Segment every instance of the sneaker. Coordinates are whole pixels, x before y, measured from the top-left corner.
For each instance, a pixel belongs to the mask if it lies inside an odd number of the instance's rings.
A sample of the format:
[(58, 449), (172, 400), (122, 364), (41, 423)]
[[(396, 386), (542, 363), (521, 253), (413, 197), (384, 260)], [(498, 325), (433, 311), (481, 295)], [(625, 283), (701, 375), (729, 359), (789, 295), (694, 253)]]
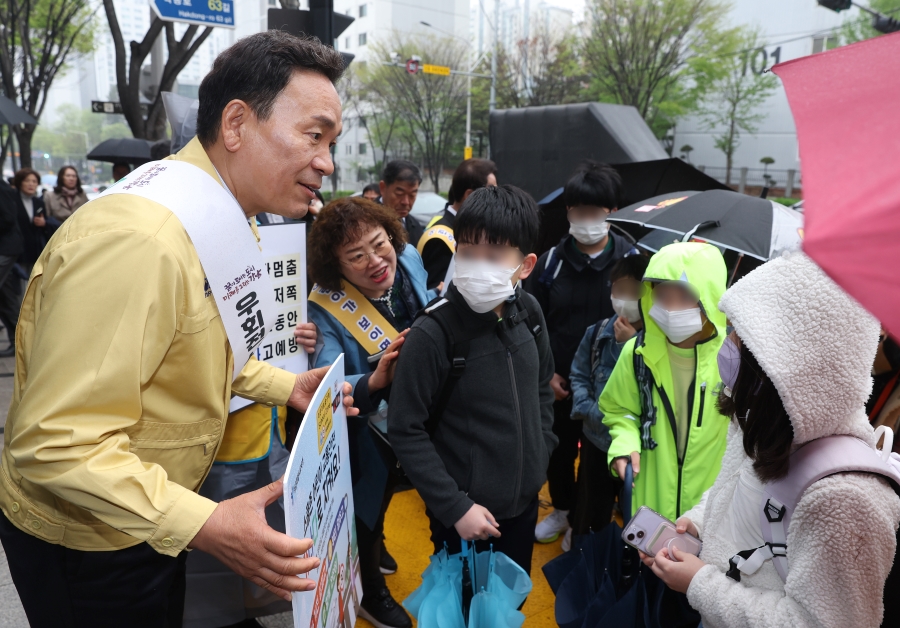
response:
[(571, 550), (572, 544), (572, 528), (569, 528), (564, 535), (563, 540), (561, 544), (561, 548), (563, 552), (567, 552)]
[(569, 512), (556, 509), (547, 516), (547, 517), (537, 524), (535, 531), (535, 538), (538, 543), (551, 543), (555, 541), (570, 527), (567, 519)]
[(381, 546), (381, 557), (379, 567), (381, 573), (387, 575), (397, 573), (398, 565), (396, 561), (388, 552), (382, 539)]
[(360, 616), (370, 622), (377, 628), (412, 628), (412, 621), (407, 613), (393, 598), (389, 590), (386, 587), (373, 592), (365, 593), (360, 608)]

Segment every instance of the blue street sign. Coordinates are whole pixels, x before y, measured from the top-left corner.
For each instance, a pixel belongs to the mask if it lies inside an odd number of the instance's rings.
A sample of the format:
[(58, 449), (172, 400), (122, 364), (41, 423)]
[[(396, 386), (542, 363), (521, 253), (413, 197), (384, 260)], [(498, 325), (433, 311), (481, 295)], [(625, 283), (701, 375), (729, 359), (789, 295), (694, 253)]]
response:
[(233, 4), (233, 0), (150, 0), (151, 7), (158, 17), (164, 21), (181, 22), (216, 27), (235, 28)]

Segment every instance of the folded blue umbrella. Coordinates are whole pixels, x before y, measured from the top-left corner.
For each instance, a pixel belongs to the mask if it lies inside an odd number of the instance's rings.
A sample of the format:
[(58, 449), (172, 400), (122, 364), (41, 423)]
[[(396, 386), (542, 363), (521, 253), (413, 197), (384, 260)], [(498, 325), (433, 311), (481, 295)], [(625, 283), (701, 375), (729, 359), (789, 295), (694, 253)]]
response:
[(521, 567), (504, 554), (491, 550), (487, 552), (476, 552), (474, 543), (465, 543), (461, 554), (449, 555), (446, 549), (431, 557), (431, 563), (422, 576), (423, 582), (402, 604), (417, 619), (419, 628), (520, 628), (524, 622), (524, 615), (517, 610), (523, 603), (532, 589), (531, 579)]

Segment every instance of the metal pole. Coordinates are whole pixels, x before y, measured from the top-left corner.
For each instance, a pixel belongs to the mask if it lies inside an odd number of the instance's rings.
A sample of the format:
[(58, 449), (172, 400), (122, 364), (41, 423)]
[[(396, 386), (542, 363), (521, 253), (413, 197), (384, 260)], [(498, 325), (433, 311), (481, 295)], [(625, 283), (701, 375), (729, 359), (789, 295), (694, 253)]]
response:
[(524, 0), (523, 51), (522, 73), (523, 83), (522, 88), (526, 95), (530, 97), (530, 85), (528, 65), (528, 61), (530, 41), (530, 5), (529, 0)]
[[(164, 68), (164, 50), (163, 46), (164, 42), (161, 31), (151, 47), (151, 72), (150, 81), (153, 87), (153, 92), (158, 92), (160, 87)], [(150, 20), (151, 24), (156, 17), (152, 9), (150, 9)]]
[(465, 144), (467, 147), (471, 146), (471, 116), (472, 94), (472, 78), (470, 75), (467, 79), (468, 86), (467, 101), (466, 133)]
[(491, 61), (491, 85), (490, 94), (489, 111), (494, 111), (496, 104), (496, 83), (497, 61), (497, 57), (499, 49), (499, 27), (500, 5), (499, 0), (495, 0), (494, 15), (494, 48)]

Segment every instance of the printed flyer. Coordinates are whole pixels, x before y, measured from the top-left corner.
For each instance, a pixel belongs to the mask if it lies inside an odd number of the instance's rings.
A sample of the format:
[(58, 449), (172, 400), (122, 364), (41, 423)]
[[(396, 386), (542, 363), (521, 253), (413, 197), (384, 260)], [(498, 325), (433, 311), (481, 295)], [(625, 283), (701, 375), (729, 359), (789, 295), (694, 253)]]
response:
[(346, 414), (342, 403), (344, 376), (343, 353), (334, 363), (311, 401), (293, 448), (284, 478), (284, 492), (287, 534), (295, 538), (313, 538), (313, 546), (307, 556), (317, 556), (322, 564), (307, 575), (318, 583), (315, 591), (293, 593), (294, 628), (352, 628), (355, 624), (362, 595), (349, 459)]

